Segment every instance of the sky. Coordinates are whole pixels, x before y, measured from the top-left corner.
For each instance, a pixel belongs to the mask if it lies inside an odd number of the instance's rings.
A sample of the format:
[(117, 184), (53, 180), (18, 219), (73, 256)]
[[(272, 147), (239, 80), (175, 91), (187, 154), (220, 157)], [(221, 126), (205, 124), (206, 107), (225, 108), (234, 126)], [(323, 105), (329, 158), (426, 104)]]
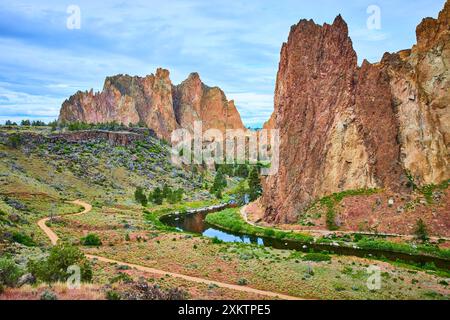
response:
[(245, 124), (252, 127), (260, 127), (270, 116), (273, 110), (273, 95), (281, 45), (286, 41), (291, 26), (301, 19), (311, 19), (320, 24), (333, 22), (336, 15), (341, 14), (348, 23), (351, 37), (360, 62), (365, 59), (375, 63), (380, 60), (384, 52), (393, 52), (412, 47), (415, 42), (415, 28), (425, 16), (437, 17), (446, 0), (314, 0), (158, 0), (105, 0), (101, 1), (83, 0), (0, 0), (0, 124), (8, 119), (15, 121), (26, 119), (49, 121), (56, 119), (63, 101), (79, 90), (101, 90), (106, 76), (124, 74), (144, 76), (155, 72), (158, 67), (169, 68), (173, 84), (181, 83), (191, 72), (197, 72), (208, 86), (218, 86), (225, 91), (228, 99), (234, 99)]

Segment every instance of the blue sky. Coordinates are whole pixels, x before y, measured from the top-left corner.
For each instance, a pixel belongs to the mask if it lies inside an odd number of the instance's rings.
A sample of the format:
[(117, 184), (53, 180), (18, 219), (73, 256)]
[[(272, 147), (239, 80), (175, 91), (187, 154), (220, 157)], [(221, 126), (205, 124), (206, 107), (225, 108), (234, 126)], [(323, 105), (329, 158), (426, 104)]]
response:
[[(291, 26), (303, 18), (312, 19), (317, 23), (332, 22), (340, 12), (349, 25), (350, 33), (360, 61), (365, 58), (372, 62), (377, 62), (386, 51), (392, 52), (411, 47), (415, 42), (415, 28), (422, 18), (428, 16), (436, 17), (446, 0), (353, 0), (317, 0), (313, 1), (301, 0), (167, 0), (163, 1), (143, 0), (66, 1), (56, 0), (0, 0), (0, 123), (6, 120), (37, 119), (47, 121), (57, 118), (62, 101), (78, 90), (101, 90), (105, 76), (122, 73), (143, 76), (154, 72), (158, 66), (171, 70), (171, 79), (176, 84), (184, 80), (191, 71), (199, 72), (202, 79), (208, 85), (221, 87), (230, 99), (234, 99), (246, 125), (257, 127), (268, 119), (273, 109), (273, 95), (281, 45), (287, 38)], [(369, 16), (366, 9), (371, 5), (377, 5), (381, 10), (381, 30), (368, 30), (366, 22)], [(81, 29), (67, 29), (67, 7), (77, 5), (81, 11)]]

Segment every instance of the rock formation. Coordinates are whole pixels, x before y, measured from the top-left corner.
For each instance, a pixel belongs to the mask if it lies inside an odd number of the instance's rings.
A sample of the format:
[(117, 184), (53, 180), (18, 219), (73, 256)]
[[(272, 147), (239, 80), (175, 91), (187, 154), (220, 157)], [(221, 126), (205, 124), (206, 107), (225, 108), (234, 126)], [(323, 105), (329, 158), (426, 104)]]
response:
[(181, 127), (193, 130), (193, 125), (195, 121), (203, 121), (203, 129), (206, 130), (213, 128), (223, 131), (227, 129), (243, 129), (244, 127), (240, 116), (234, 104), (234, 101), (227, 101), (226, 97), (223, 91), (217, 87), (211, 88), (202, 83), (197, 73), (193, 73), (183, 82), (174, 88), (173, 93), (175, 114), (177, 121)]
[(107, 78), (102, 92), (97, 93), (89, 92), (78, 92), (63, 103), (59, 118), (59, 122), (70, 122), (79, 121), (89, 123), (102, 123), (115, 121), (122, 124), (130, 125), (142, 124), (153, 130), (158, 137), (170, 140), (172, 131), (178, 128), (185, 128), (192, 129), (194, 121), (203, 121), (203, 128), (216, 128), (222, 130), (229, 128), (236, 129), (244, 128), (239, 114), (233, 102), (227, 100), (223, 91), (218, 88), (210, 88), (202, 83), (198, 74), (191, 74), (188, 79), (178, 86), (173, 85), (169, 77), (169, 71), (159, 68), (156, 73), (143, 78), (135, 76), (119, 75)]
[(265, 208), (267, 221), (280, 223), (296, 221), (300, 213), (313, 201), (331, 193), (360, 188), (383, 188), (396, 192), (407, 191), (408, 177), (419, 185), (436, 184), (450, 178), (449, 156), (448, 149), (450, 134), (450, 76), (449, 72), (450, 58), (450, 3), (448, 0), (438, 19), (427, 18), (417, 28), (417, 44), (413, 49), (385, 55), (380, 63), (372, 64), (366, 61), (359, 68), (346, 23), (339, 15), (332, 25), (327, 24), (320, 26), (311, 21), (303, 20), (292, 27), (287, 43), (283, 43), (275, 93), (275, 111), (266, 128), (280, 128), (280, 168), (277, 175), (265, 179), (262, 203)]

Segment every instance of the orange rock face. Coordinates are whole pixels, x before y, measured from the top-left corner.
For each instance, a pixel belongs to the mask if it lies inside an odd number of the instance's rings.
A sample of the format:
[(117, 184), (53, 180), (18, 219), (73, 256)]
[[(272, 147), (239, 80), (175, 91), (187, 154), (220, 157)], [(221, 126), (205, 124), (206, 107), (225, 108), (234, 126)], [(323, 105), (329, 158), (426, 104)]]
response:
[(225, 94), (221, 89), (216, 87), (212, 88), (207, 86), (201, 82), (199, 75), (193, 72), (184, 82), (174, 88), (174, 107), (177, 120), (181, 127), (186, 128), (192, 131), (195, 121), (203, 121), (203, 130), (214, 129), (218, 129), (224, 132), (227, 129), (245, 129), (238, 111), (235, 106), (233, 101), (227, 101)]
[(102, 123), (115, 121), (126, 125), (131, 124), (144, 124), (153, 130), (161, 138), (170, 140), (172, 132), (178, 128), (192, 129), (194, 121), (203, 121), (204, 128), (215, 128), (222, 130), (229, 128), (244, 128), (239, 114), (233, 102), (228, 102), (223, 92), (218, 88), (210, 88), (203, 84), (197, 74), (191, 74), (188, 79), (178, 86), (173, 86), (169, 76), (169, 71), (162, 69), (158, 69), (155, 75), (150, 75), (144, 78), (121, 75), (106, 78), (102, 92), (94, 94), (93, 92), (79, 92), (64, 102), (60, 113), (59, 122), (66, 122), (82, 121), (88, 123)]
[(278, 223), (295, 222), (304, 209), (317, 199), (336, 192), (362, 188), (383, 188), (396, 192), (407, 192), (407, 175), (411, 175), (417, 185), (436, 184), (450, 178), (449, 155), (448, 151), (449, 137), (450, 53), (449, 0), (437, 19), (426, 18), (417, 29), (418, 44), (411, 50), (385, 55), (379, 64), (371, 64), (366, 61), (359, 67), (346, 24), (340, 15), (332, 25), (319, 26), (312, 21), (302, 20), (291, 29), (288, 41), (282, 48), (275, 95), (275, 111), (265, 128), (280, 128), (280, 168), (278, 174), (265, 179), (263, 196), (261, 202), (265, 208), (265, 220)]

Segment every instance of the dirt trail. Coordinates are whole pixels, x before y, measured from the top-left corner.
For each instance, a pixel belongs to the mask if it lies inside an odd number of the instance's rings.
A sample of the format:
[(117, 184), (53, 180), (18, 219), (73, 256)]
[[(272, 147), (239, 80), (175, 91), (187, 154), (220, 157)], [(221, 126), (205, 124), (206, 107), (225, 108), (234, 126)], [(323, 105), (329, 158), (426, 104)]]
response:
[[(223, 288), (265, 296), (273, 298), (277, 298), (287, 300), (303, 300), (300, 298), (269, 291), (265, 291), (252, 288), (251, 287), (235, 285), (221, 282), (185, 275), (147, 267), (114, 260), (104, 257), (92, 255), (87, 255), (85, 256), (92, 260), (96, 260), (107, 263), (125, 265), (140, 271), (158, 275), (169, 275), (175, 278), (183, 279), (192, 282), (210, 285), (216, 285)], [(45, 218), (38, 221), (38, 225), (48, 237), (53, 245), (56, 245), (60, 238), (45, 224), (51, 219), (49, 218)], [(69, 215), (72, 216), (79, 216), (88, 213), (92, 210), (92, 206), (89, 204), (80, 200), (77, 200), (69, 203), (78, 205), (84, 208), (82, 212)]]
[[(52, 244), (52, 245), (56, 245), (59, 239), (59, 238), (46, 224), (47, 222), (51, 220), (51, 218), (45, 218), (38, 221), (38, 225), (44, 232), (50, 240)], [(75, 200), (77, 201), (70, 202), (70, 203), (84, 207), (84, 211), (78, 213), (72, 214), (69, 215), (71, 216), (79, 216), (87, 213), (91, 211), (92, 210), (92, 206), (91, 205), (80, 200)]]

